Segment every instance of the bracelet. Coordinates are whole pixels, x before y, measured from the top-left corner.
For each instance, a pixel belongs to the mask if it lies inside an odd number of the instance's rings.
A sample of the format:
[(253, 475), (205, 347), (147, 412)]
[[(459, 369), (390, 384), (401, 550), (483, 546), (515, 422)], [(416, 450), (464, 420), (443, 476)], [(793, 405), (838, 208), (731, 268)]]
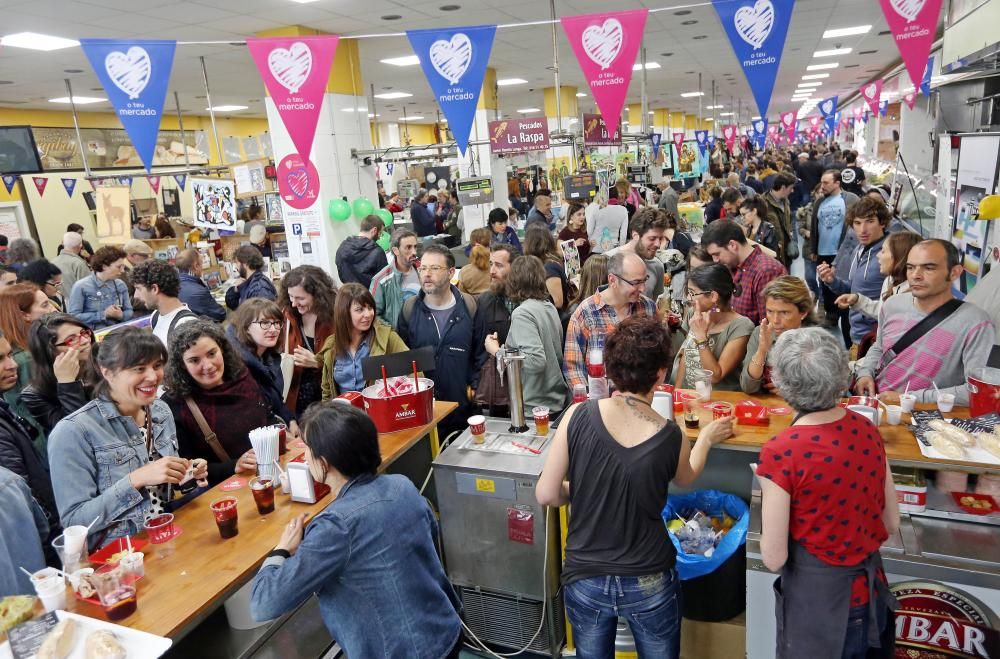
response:
[(766, 364), (761, 362), (757, 361), (755, 356), (750, 359), (750, 364), (753, 365), (759, 366), (762, 370), (766, 368)]
[(708, 348), (710, 345), (710, 341), (707, 339), (702, 341), (695, 341), (694, 344), (699, 351)]

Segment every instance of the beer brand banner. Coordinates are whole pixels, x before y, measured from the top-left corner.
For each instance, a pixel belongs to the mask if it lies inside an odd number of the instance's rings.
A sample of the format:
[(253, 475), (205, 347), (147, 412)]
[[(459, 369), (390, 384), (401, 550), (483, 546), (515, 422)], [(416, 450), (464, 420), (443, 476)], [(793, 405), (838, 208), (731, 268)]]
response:
[(612, 135), (608, 130), (607, 125), (600, 114), (587, 114), (583, 114), (584, 128), (583, 133), (585, 146), (612, 146), (621, 144), (621, 126), (619, 125)]
[(783, 131), (787, 134), (792, 134), (795, 132), (796, 122), (796, 111), (788, 111), (780, 114), (780, 120)]
[(971, 659), (994, 659), (1000, 651), (1000, 619), (990, 605), (956, 586), (929, 580), (895, 582), (889, 588), (900, 604), (895, 614), (895, 639), (897, 656), (918, 659), (947, 656)]
[(65, 190), (70, 198), (72, 198), (77, 183), (77, 179), (71, 178), (61, 178), (61, 182)]
[(903, 96), (903, 99), (906, 104), (909, 110), (913, 110), (915, 102), (917, 96), (917, 92), (915, 91), (907, 94)]
[(737, 135), (737, 127), (731, 124), (723, 127), (722, 131), (726, 146), (728, 150), (732, 151)]
[(155, 194), (159, 194), (161, 176), (148, 176), (147, 180), (151, 188)]
[(704, 155), (707, 149), (708, 130), (696, 130), (695, 135), (696, 141), (699, 147), (701, 154)]
[(658, 158), (661, 144), (662, 137), (662, 133), (652, 133), (650, 137), (652, 147), (652, 151), (653, 161), (656, 162)]
[(485, 25), (443, 29), (411, 30), (406, 33), (414, 52), (419, 58), (421, 66), (440, 108), (448, 121), (448, 126), (462, 154), (466, 152), (480, 94), (496, 31), (496, 25)]
[(549, 139), (547, 127), (547, 120), (544, 116), (534, 118), (523, 118), (489, 122), (488, 127), (490, 138), (490, 149), (492, 153), (502, 154), (509, 153), (520, 153), (529, 151), (544, 150), (549, 149)]
[(19, 176), (7, 174), (2, 176), (3, 182), (8, 194), (10, 194), (17, 181), (18, 177)]
[(48, 179), (44, 177), (32, 177), (32, 180), (40, 197), (43, 196), (48, 183)]
[(162, 116), (162, 112), (176, 46), (176, 41), (128, 41), (97, 39), (81, 39), (80, 44), (94, 71), (113, 105), (115, 111), (147, 172), (151, 169)]
[(747, 79), (757, 105), (760, 116), (766, 116), (780, 62), (795, 0), (713, 0), (713, 5), (726, 32), (732, 47)]
[(247, 46), (296, 151), (305, 159), (309, 158), (333, 60), (340, 36), (332, 35), (264, 38), (247, 38)]
[(879, 105), (883, 83), (882, 79), (870, 82), (860, 88), (861, 94), (872, 114), (878, 114), (879, 110)]
[(561, 23), (592, 92), (594, 100), (602, 116), (606, 117), (611, 125), (618, 125), (647, 18), (648, 8), (639, 10), (593, 14), (560, 18)]
[(678, 155), (681, 152), (684, 140), (685, 134), (684, 132), (673, 132), (672, 135), (672, 139)]
[(942, 0), (879, 0), (883, 12), (911, 80), (915, 87), (919, 86), (924, 72), (923, 66), (926, 62), (936, 35), (936, 28), (942, 5)]
[(932, 55), (928, 59), (925, 71), (919, 86), (920, 92), (926, 96), (930, 96), (930, 86), (934, 62), (934, 56)]

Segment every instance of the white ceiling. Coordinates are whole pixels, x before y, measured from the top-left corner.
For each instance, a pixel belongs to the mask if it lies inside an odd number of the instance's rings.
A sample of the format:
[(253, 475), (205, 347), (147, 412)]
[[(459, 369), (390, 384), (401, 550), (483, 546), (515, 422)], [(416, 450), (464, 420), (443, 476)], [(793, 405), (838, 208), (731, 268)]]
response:
[[(242, 39), (258, 31), (294, 24), (348, 36), (457, 25), (520, 23), (550, 18), (547, 2), (511, 0), (499, 7), (484, 0), (321, 0), (305, 5), (286, 0), (203, 0), (169, 3), (158, 0), (0, 0), (0, 33), (29, 31), (71, 38), (164, 38), (185, 41), (222, 41)], [(769, 115), (801, 106), (790, 98), (810, 63), (837, 62), (840, 66), (817, 88), (816, 99), (851, 92), (900, 59), (876, 0), (796, 0)], [(703, 81), (703, 105), (711, 105), (711, 80), (717, 82), (718, 102), (726, 111), (741, 98), (744, 109), (753, 99), (714, 9), (708, 2), (696, 7), (650, 13), (645, 32), (646, 60), (658, 62), (663, 68), (647, 71), (648, 107), (698, 113), (698, 99), (682, 99), (679, 93), (697, 90), (699, 72)], [(263, 85), (244, 46), (223, 44), (178, 46), (170, 90), (179, 92), (184, 113), (207, 114), (199, 57), (206, 57), (213, 104), (248, 104), (251, 109), (231, 116), (262, 116)], [(76, 95), (104, 95), (79, 47), (49, 52), (0, 47), (0, 107), (67, 109), (46, 99), (66, 95), (64, 78), (70, 77)], [(506, 115), (525, 107), (542, 108), (542, 88), (553, 85), (550, 25), (498, 29), (491, 60), (500, 78), (523, 77), (529, 84), (500, 88), (501, 111)], [(407, 114), (436, 118), (434, 101), (419, 66), (401, 68), (380, 63), (379, 59), (412, 54), (406, 37), (362, 39), (362, 77), (366, 88), (374, 83), (376, 94), (391, 89), (415, 94), (401, 101), (378, 101), (379, 121), (394, 120), (405, 106)], [(678, 3), (674, 0), (556, 0), (559, 16), (644, 7), (656, 8)], [(581, 100), (581, 110), (591, 111), (594, 104), (560, 25), (557, 31), (562, 82), (589, 94)], [(823, 40), (823, 30), (871, 23), (868, 35)], [(813, 51), (840, 46), (854, 48), (850, 55), (813, 60)], [(629, 103), (639, 103), (640, 85), (637, 71), (630, 86)], [(441, 11), (440, 6), (460, 4), (458, 11)], [(86, 106), (87, 110), (109, 109), (106, 103)], [(755, 106), (742, 117), (757, 115)]]

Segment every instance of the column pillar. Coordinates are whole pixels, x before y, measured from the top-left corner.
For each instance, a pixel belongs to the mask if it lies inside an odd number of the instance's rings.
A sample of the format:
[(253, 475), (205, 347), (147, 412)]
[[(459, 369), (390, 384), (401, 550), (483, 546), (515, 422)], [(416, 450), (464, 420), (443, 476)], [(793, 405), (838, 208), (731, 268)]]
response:
[[(358, 167), (351, 157), (351, 149), (368, 150), (373, 148), (372, 136), (368, 118), (368, 103), (362, 85), (358, 40), (343, 40), (339, 42), (329, 77), (310, 157), (319, 175), (319, 199), (309, 208), (302, 210), (293, 209), (283, 203), (284, 221), (292, 266), (310, 264), (323, 268), (338, 280), (334, 259), (339, 244), (347, 237), (358, 234), (361, 220), (353, 217), (343, 222), (332, 221), (328, 214), (329, 202), (345, 195), (350, 203), (360, 197), (367, 197), (377, 207), (377, 191), (374, 166)], [(267, 96), (266, 106), (273, 151), (276, 164), (295, 150), (272, 100)], [(261, 37), (318, 35), (324, 32), (301, 26), (289, 26), (259, 33)]]
[(493, 203), (462, 207), (463, 239), (468, 240), (474, 229), (486, 226), (489, 213), (494, 208), (507, 208), (506, 164), (504, 160), (492, 156), (488, 142), (489, 138), (488, 122), (497, 119), (497, 101), (496, 70), (490, 67), (486, 71), (469, 140), (471, 142), (482, 141), (486, 143), (476, 146), (470, 145), (464, 156), (460, 154), (458, 158), (459, 178), (464, 178), (472, 175), (475, 165), (475, 176), (486, 176), (492, 179), (494, 196)]
[[(559, 90), (559, 113), (557, 113), (556, 102), (557, 95), (555, 86), (543, 89), (544, 111), (550, 134), (558, 130), (559, 123), (557, 116), (561, 114), (561, 124), (563, 132), (572, 131), (579, 128), (579, 112), (577, 94), (578, 88), (574, 86), (560, 85)], [(577, 157), (572, 146), (552, 146), (547, 154), (550, 188), (557, 193), (559, 201), (563, 198), (562, 177), (571, 173), (577, 169)]]

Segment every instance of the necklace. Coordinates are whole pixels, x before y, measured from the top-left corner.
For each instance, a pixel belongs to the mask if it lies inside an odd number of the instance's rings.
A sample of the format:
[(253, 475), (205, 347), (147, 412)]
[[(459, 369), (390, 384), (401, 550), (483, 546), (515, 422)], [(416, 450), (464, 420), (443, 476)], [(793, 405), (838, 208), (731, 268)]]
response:
[(651, 403), (640, 397), (628, 394), (624, 394), (618, 397), (625, 401), (634, 401), (645, 405), (651, 408)]

